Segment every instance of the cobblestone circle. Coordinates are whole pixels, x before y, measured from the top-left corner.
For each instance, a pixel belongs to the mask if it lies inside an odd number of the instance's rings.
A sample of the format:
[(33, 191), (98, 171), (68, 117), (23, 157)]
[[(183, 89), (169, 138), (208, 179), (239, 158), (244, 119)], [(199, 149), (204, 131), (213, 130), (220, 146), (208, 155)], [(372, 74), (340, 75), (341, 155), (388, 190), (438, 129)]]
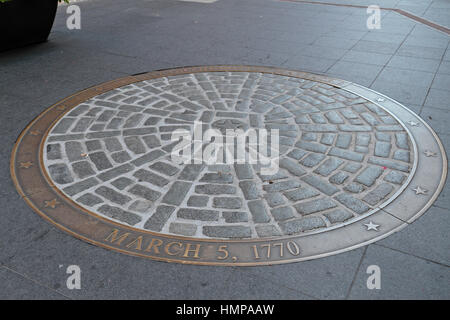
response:
[[(305, 79), (254, 72), (210, 72), (164, 77), (126, 85), (97, 96), (73, 108), (53, 126), (44, 144), (44, 165), (53, 182), (63, 193), (88, 211), (136, 228), (162, 233), (200, 238), (263, 238), (323, 231), (374, 212), (381, 206), (391, 200), (407, 180), (413, 166), (412, 142), (404, 127), (390, 114), (373, 103), (339, 88)], [(280, 129), (280, 169), (276, 175), (263, 176), (256, 165), (242, 164), (228, 165), (174, 164), (169, 156), (176, 142), (171, 142), (171, 132), (180, 128), (192, 131), (194, 121), (201, 121), (205, 128), (253, 128)]]

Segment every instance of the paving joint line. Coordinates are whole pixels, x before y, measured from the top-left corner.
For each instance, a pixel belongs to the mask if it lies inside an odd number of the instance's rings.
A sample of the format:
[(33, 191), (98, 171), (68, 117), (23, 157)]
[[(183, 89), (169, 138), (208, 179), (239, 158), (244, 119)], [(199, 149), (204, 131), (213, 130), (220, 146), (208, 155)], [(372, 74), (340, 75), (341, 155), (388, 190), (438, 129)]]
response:
[[(381, 7), (379, 9), (388, 11), (395, 12), (408, 18), (415, 21), (428, 26), (434, 29), (447, 34), (450, 35), (450, 28), (441, 25), (426, 19), (420, 17), (402, 9), (399, 8)], [(364, 9), (368, 8), (368, 6), (362, 5), (343, 4), (324, 2), (319, 2), (303, 0), (278, 0), (281, 2), (288, 2), (308, 4), (325, 5), (331, 6), (344, 7)]]
[(415, 255), (401, 250), (384, 245), (377, 243), (373, 243), (373, 245), (379, 246), (384, 248), (399, 252), (403, 254), (411, 256), (419, 259), (424, 260), (428, 262), (440, 265), (444, 267), (450, 267), (450, 265), (448, 265), (444, 263), (435, 261), (431, 259)]
[(411, 34), (415, 28), (417, 26), (414, 26), (405, 37), (401, 43), (399, 45), (393, 54), (391, 54), (391, 56), (387, 62), (386, 62), (382, 68), (378, 73), (373, 81), (370, 83), (369, 88), (373, 88), (372, 87), (378, 78), (388, 65), (393, 58), (397, 53), (401, 47), (405, 42), (407, 39)]
[(24, 274), (5, 265), (4, 265), (1, 267), (21, 277), (38, 285), (58, 294), (70, 300), (73, 300), (73, 298), (62, 293), (40, 282)]
[(419, 111), (419, 116), (420, 116), (425, 106), (426, 101), (428, 97), (434, 82), (439, 70), (439, 69), (443, 62), (446, 53), (449, 48), (450, 44), (448, 43), (447, 42), (447, 46), (442, 55), (437, 69), (434, 75), (429, 87), (426, 95)]
[(367, 250), (369, 246), (370, 245), (368, 245), (364, 247), (364, 250), (358, 265), (355, 271), (355, 273), (349, 288), (345, 298), (345, 300), (348, 300), (353, 287), (360, 269), (363, 261), (366, 255)]

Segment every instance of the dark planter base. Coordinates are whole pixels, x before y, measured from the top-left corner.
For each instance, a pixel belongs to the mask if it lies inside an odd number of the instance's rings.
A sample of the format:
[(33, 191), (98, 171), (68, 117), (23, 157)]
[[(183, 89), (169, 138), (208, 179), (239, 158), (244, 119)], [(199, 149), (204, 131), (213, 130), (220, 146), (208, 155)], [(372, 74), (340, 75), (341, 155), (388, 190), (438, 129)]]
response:
[(52, 27), (56, 13), (58, 0), (12, 0), (4, 3), (0, 3), (0, 31), (0, 51), (6, 50), (23, 46), (30, 44), (46, 41)]

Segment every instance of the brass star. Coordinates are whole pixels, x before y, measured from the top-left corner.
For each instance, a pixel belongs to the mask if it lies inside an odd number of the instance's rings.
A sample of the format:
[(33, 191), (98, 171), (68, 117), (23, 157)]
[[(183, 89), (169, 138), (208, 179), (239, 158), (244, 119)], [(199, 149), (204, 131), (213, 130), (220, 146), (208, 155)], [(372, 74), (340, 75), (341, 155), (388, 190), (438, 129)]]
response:
[(419, 126), (419, 123), (417, 122), (412, 121), (408, 121), (408, 123), (412, 126)]
[(367, 227), (367, 231), (371, 230), (378, 231), (378, 227), (381, 225), (374, 224), (371, 220), (368, 224), (363, 224)]
[(37, 136), (41, 134), (42, 133), (38, 130), (32, 130), (34, 131), (30, 131), (30, 135), (35, 136)]
[(416, 195), (423, 194), (425, 195), (428, 191), (428, 190), (423, 189), (419, 186), (415, 187), (417, 188), (411, 189), (416, 192)]
[(435, 157), (437, 154), (434, 152), (427, 150), (423, 153), (427, 156), (425, 157)]
[(45, 207), (49, 207), (53, 209), (56, 208), (57, 205), (60, 204), (57, 200), (58, 199), (54, 199), (49, 201), (44, 201), (45, 205)]
[(33, 164), (33, 162), (29, 161), (25, 162), (21, 162), (20, 164), (20, 168), (24, 168), (26, 169), (30, 168)]

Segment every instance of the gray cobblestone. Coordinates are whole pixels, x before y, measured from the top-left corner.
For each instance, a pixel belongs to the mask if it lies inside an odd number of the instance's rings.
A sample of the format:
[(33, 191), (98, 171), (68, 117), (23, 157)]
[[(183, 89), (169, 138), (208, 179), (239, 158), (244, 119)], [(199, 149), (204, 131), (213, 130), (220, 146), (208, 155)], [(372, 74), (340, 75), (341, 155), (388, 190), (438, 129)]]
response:
[(94, 195), (90, 193), (87, 193), (75, 200), (85, 205), (90, 206), (94, 206), (100, 203), (104, 202), (101, 198)]
[(271, 209), (272, 216), (273, 216), (275, 220), (280, 221), (286, 220), (294, 217), (294, 215), (292, 207), (288, 206), (284, 207), (282, 207)]
[(171, 223), (169, 228), (169, 232), (186, 236), (191, 236), (195, 235), (197, 228), (198, 227), (194, 224), (180, 223), (174, 222), (172, 223)]
[(159, 187), (163, 187), (169, 183), (169, 180), (168, 180), (161, 176), (149, 171), (142, 169), (141, 169), (137, 171), (132, 175), (141, 181), (144, 181)]
[(397, 184), (401, 184), (406, 180), (406, 176), (403, 174), (397, 171), (391, 171), (390, 173), (386, 175), (384, 179), (385, 181)]
[(164, 196), (162, 200), (163, 203), (175, 205), (180, 205), (192, 185), (192, 183), (181, 181), (175, 181), (171, 186), (169, 190)]
[(96, 179), (92, 177), (73, 184), (63, 189), (63, 191), (69, 195), (69, 196), (73, 196), (96, 185), (100, 182)]
[(343, 168), (343, 170), (348, 172), (353, 173), (357, 172), (362, 166), (361, 164), (353, 162), (348, 162)]
[(163, 151), (159, 150), (154, 150), (132, 161), (132, 163), (136, 166), (141, 166), (148, 163), (161, 157), (166, 154)]
[(369, 157), (369, 158), (368, 162), (373, 164), (385, 167), (392, 169), (401, 171), (408, 172), (410, 171), (409, 166), (404, 164), (399, 163), (386, 159), (379, 158), (373, 157)]
[(348, 160), (361, 162), (364, 158), (364, 155), (360, 154), (350, 151), (332, 147), (328, 154), (332, 156), (334, 156)]
[(55, 127), (51, 132), (54, 133), (60, 133), (58, 134), (66, 133), (72, 125), (75, 122), (76, 118), (63, 118)]
[(324, 153), (326, 152), (328, 148), (326, 146), (316, 143), (301, 141), (299, 141), (295, 146), (304, 150), (320, 153)]
[(353, 217), (353, 215), (349, 212), (345, 210), (339, 209), (338, 209), (328, 213), (323, 214), (326, 216), (326, 217), (332, 224), (340, 222), (343, 222)]
[(179, 172), (179, 169), (169, 164), (164, 162), (159, 161), (149, 166), (149, 168), (153, 170), (168, 176), (172, 176)]
[(380, 125), (375, 128), (379, 131), (402, 131), (404, 130), (402, 126), (398, 125)]
[(284, 158), (279, 161), (279, 165), (280, 167), (285, 169), (291, 173), (297, 176), (301, 176), (305, 174), (306, 172), (305, 170), (301, 168), (298, 163), (292, 160), (287, 158)]
[(251, 230), (249, 227), (245, 226), (204, 226), (203, 228), (203, 232), (206, 236), (210, 237), (223, 238), (247, 238), (251, 237)]
[(102, 145), (100, 140), (88, 140), (90, 141), (86, 141), (86, 147), (88, 152), (95, 151), (101, 149), (102, 149)]
[(85, 117), (87, 118), (80, 118), (77, 122), (72, 130), (72, 132), (85, 132), (89, 127), (94, 120), (94, 118), (89, 118)]
[(206, 207), (207, 203), (208, 203), (209, 197), (207, 196), (202, 196), (194, 195), (190, 197), (187, 202), (187, 205), (191, 207)]
[(155, 148), (161, 146), (161, 144), (159, 140), (156, 135), (150, 135), (146, 136), (143, 136), (142, 138), (144, 142), (147, 146), (147, 147), (151, 148)]
[(323, 144), (330, 145), (332, 145), (336, 136), (336, 134), (332, 133), (324, 133), (321, 138), (320, 142)]
[(357, 132), (367, 132), (372, 131), (372, 127), (371, 126), (361, 125), (339, 125), (339, 129), (342, 131)]
[(130, 193), (150, 201), (154, 201), (158, 199), (161, 195), (161, 193), (159, 192), (146, 187), (138, 184), (137, 184), (128, 190), (129, 194)]
[(403, 150), (399, 150), (395, 151), (393, 158), (397, 160), (398, 160), (409, 163), (410, 161), (410, 155), (409, 151)]
[(391, 149), (391, 144), (387, 142), (379, 141), (377, 141), (375, 145), (375, 150), (374, 154), (377, 156), (382, 157), (389, 157), (389, 156)]
[(126, 223), (130, 225), (134, 225), (141, 221), (143, 219), (137, 215), (130, 212), (125, 211), (117, 207), (113, 207), (108, 205), (103, 205), (97, 210), (101, 213), (109, 217)]
[(320, 193), (308, 187), (303, 187), (301, 188), (285, 192), (284, 193), (285, 196), (290, 200), (295, 202), (298, 201), (314, 197), (319, 195)]
[(143, 127), (145, 128), (129, 129), (123, 130), (123, 135), (126, 136), (145, 135), (151, 134), (156, 132), (156, 129), (152, 127)]
[(252, 215), (254, 223), (261, 223), (268, 222), (270, 219), (263, 202), (262, 200), (253, 200), (247, 202), (248, 207)]
[(201, 194), (217, 195), (220, 194), (234, 194), (236, 193), (236, 189), (235, 187), (230, 185), (210, 184), (204, 184), (202, 185), (197, 185), (195, 188), (195, 192)]
[(62, 158), (61, 147), (61, 145), (59, 144), (48, 144), (46, 148), (47, 154), (47, 159), (50, 160), (57, 160)]
[[(115, 131), (109, 131), (95, 132), (87, 133), (86, 136), (87, 139), (101, 139), (105, 138), (118, 136), (120, 135), (120, 131), (119, 131), (113, 130)], [(77, 139), (72, 139), (75, 140)]]
[(396, 133), (395, 135), (396, 139), (396, 143), (397, 147), (402, 149), (409, 150), (409, 146), (408, 139), (407, 135), (404, 133)]
[(372, 186), (375, 182), (378, 177), (383, 173), (383, 169), (380, 167), (370, 166), (366, 168), (355, 178), (355, 181), (360, 183), (368, 187)]
[(131, 158), (127, 151), (121, 151), (119, 152), (118, 152), (111, 154), (111, 158), (117, 163), (123, 163), (128, 161), (132, 159)]
[(315, 133), (311, 132), (303, 132), (302, 135), (301, 139), (307, 141), (317, 141), (318, 137), (319, 136)]
[(131, 197), (127, 196), (116, 191), (110, 188), (103, 186), (101, 186), (95, 190), (95, 193), (117, 204), (122, 205), (123, 205), (131, 201), (132, 199)]
[(326, 156), (323, 154), (314, 153), (310, 153), (309, 155), (300, 161), (300, 163), (304, 166), (309, 167), (313, 167), (319, 164)]
[(242, 202), (241, 198), (237, 197), (214, 197), (213, 200), (213, 207), (217, 208), (232, 209), (240, 209), (242, 206)]
[(359, 146), (367, 147), (369, 145), (371, 138), (369, 134), (363, 133), (358, 133), (356, 136), (356, 144)]
[(68, 134), (64, 135), (61, 135), (51, 136), (48, 138), (48, 142), (56, 142), (74, 140), (79, 140), (84, 139), (84, 134)]
[(344, 183), (349, 176), (349, 175), (341, 171), (336, 173), (329, 178), (329, 182), (334, 183), (332, 184), (337, 184), (339, 185)]
[(334, 194), (340, 190), (336, 187), (313, 175), (309, 175), (304, 177), (301, 179), (313, 187), (319, 190), (329, 196), (333, 195)]
[(261, 195), (261, 193), (259, 189), (257, 184), (253, 181), (242, 181), (238, 183), (244, 195), (244, 199), (251, 200), (259, 198)]
[(87, 161), (81, 161), (72, 164), (72, 168), (74, 172), (78, 177), (78, 178), (83, 179), (90, 176), (94, 175), (96, 173), (92, 168), (91, 164)]
[(281, 233), (274, 225), (270, 225), (264, 224), (266, 225), (257, 225), (255, 228), (256, 231), (259, 237), (267, 237), (280, 236), (281, 234)]
[(363, 201), (364, 201), (373, 206), (374, 206), (387, 197), (392, 191), (394, 189), (392, 185), (385, 183), (381, 183), (383, 184), (378, 185), (375, 189), (367, 194), (363, 199)]
[(214, 210), (198, 209), (184, 208), (180, 208), (177, 213), (177, 217), (184, 219), (194, 220), (205, 221), (217, 221), (219, 218), (219, 211)]
[(343, 162), (342, 160), (335, 158), (328, 158), (327, 160), (322, 163), (319, 167), (314, 170), (314, 172), (319, 174), (323, 176), (327, 176), (337, 169)]
[(69, 141), (64, 144), (65, 146), (65, 151), (68, 158), (70, 162), (75, 161), (81, 160), (84, 158), (82, 157), (83, 151), (82, 146), (80, 142), (74, 141)]
[(116, 117), (114, 118), (112, 118), (108, 124), (107, 123), (106, 129), (110, 130), (117, 129), (121, 126), (124, 121), (122, 118)]
[(122, 150), (122, 146), (118, 139), (114, 137), (110, 138), (107, 138), (104, 140), (106, 148), (109, 152), (113, 152)]
[(344, 187), (344, 190), (354, 193), (360, 193), (366, 189), (360, 184), (355, 182), (352, 182)]
[(286, 181), (278, 182), (270, 184), (264, 185), (263, 184), (263, 189), (267, 192), (277, 192), (292, 189), (299, 187), (300, 187), (300, 183), (298, 181), (292, 180), (288, 180)]
[(93, 162), (97, 169), (98, 170), (102, 171), (113, 167), (111, 163), (108, 159), (108, 158), (104, 152), (93, 152), (95, 153), (90, 153), (89, 156), (90, 160)]
[(50, 175), (53, 180), (59, 184), (66, 184), (70, 183), (74, 181), (69, 169), (67, 165), (62, 163), (61, 164), (57, 164), (49, 165), (48, 168)]
[(203, 164), (187, 164), (183, 169), (178, 178), (179, 179), (183, 180), (192, 181), (196, 180), (202, 170), (203, 170), (204, 166)]
[(317, 199), (306, 202), (299, 203), (295, 205), (294, 206), (298, 213), (299, 213), (303, 215), (307, 215), (325, 210), (336, 207), (337, 205), (334, 201), (328, 198), (319, 198), (321, 199)]
[(121, 190), (125, 189), (125, 188), (133, 183), (133, 181), (132, 180), (125, 177), (121, 177), (110, 183), (119, 190)]
[(335, 198), (336, 199), (342, 204), (353, 211), (359, 214), (362, 214), (368, 211), (370, 208), (366, 205), (360, 200), (348, 194), (342, 193), (337, 195)]
[(343, 133), (338, 135), (335, 146), (339, 148), (348, 149), (352, 141), (352, 135), (347, 133)]
[(387, 133), (380, 132), (376, 132), (376, 139), (380, 141), (391, 142), (391, 135)]
[(213, 173), (205, 173), (201, 179), (200, 178), (200, 182), (219, 183), (232, 183), (233, 181), (233, 177), (231, 174)]
[(234, 166), (236, 174), (239, 180), (249, 179), (253, 179), (254, 176), (253, 171), (250, 164), (235, 164)]
[(155, 211), (152, 215), (145, 223), (144, 228), (153, 231), (161, 231), (166, 222), (175, 210), (175, 207), (163, 205), (161, 205), (157, 207)]
[(299, 149), (293, 149), (292, 151), (287, 154), (287, 156), (297, 160), (301, 159), (303, 156), (307, 154), (308, 153), (304, 151)]
[(267, 203), (270, 207), (274, 207), (285, 203), (285, 202), (281, 194), (279, 193), (268, 193), (264, 195), (264, 196), (267, 202)]
[(141, 140), (136, 136), (130, 136), (124, 138), (125, 144), (129, 150), (135, 154), (141, 154), (146, 152), (146, 148), (145, 147)]
[(248, 222), (248, 216), (247, 212), (238, 211), (235, 211), (231, 212), (223, 212), (222, 215), (226, 223), (233, 223), (244, 222)]
[(325, 222), (320, 217), (313, 216), (307, 217), (281, 222), (279, 224), (284, 233), (288, 235), (315, 229), (326, 226)]

